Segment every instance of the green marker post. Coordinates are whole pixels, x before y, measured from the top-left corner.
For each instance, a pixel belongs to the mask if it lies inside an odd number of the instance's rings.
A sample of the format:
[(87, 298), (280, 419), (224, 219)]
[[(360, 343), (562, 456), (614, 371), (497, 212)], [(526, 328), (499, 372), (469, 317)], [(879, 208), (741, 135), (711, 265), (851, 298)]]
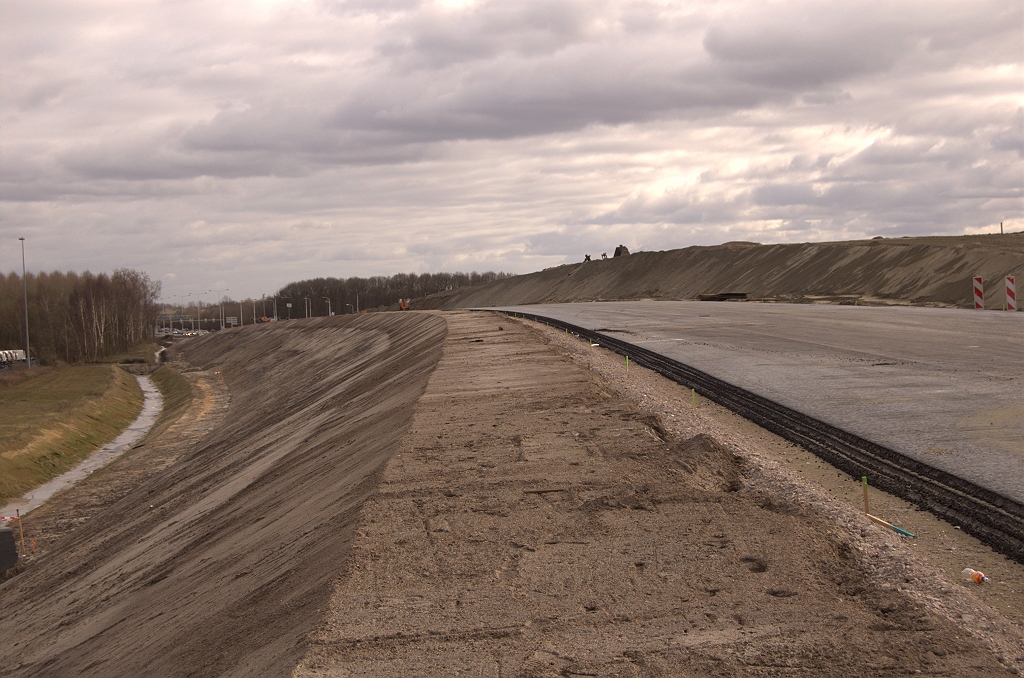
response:
[(629, 359), (628, 354), (625, 358), (626, 371), (628, 372), (629, 363)]

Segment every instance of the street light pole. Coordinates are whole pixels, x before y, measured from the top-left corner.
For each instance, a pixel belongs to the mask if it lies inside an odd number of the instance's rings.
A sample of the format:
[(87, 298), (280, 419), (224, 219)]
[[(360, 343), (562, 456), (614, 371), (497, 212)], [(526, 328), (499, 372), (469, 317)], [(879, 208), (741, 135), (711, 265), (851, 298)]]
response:
[(224, 309), (223, 305), (224, 301), (224, 297), (223, 293), (230, 290), (228, 288), (221, 290), (215, 290), (218, 294), (219, 298), (220, 312), (220, 329), (223, 330), (224, 328)]
[(28, 311), (27, 300), (27, 281), (25, 261), (24, 237), (20, 237), (22, 251), (23, 267), (23, 291), (24, 309), (25, 327), (26, 365), (29, 370), (31, 366)]
[(311, 300), (307, 297), (304, 297), (304, 303), (305, 317), (308, 318), (310, 317)]
[(329, 318), (332, 314), (331, 309), (331, 301), (329, 297), (324, 297), (328, 304), (328, 316)]

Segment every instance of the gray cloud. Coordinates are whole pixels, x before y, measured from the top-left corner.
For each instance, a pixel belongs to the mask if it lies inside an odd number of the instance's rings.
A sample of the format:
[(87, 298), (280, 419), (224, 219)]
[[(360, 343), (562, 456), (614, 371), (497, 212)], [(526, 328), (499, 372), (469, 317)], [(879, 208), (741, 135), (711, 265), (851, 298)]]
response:
[[(0, 104), (0, 237), (28, 236), (35, 268), (108, 269), (134, 265), (164, 279), (168, 294), (221, 284), (251, 295), (309, 275), (363, 275), (438, 268), (532, 270), (615, 247), (658, 249), (741, 239), (772, 241), (980, 230), (1002, 221), (1022, 227), (1020, 170), (1024, 127), (1019, 91), (1022, 9), (1018, 1), (944, 2), (672, 2), (559, 0), (452, 4), (407, 0), (250, 0), (146, 4), (130, 1), (15, 0), (1, 9), (5, 92)], [(19, 266), (13, 247), (1, 246), (0, 270)]]

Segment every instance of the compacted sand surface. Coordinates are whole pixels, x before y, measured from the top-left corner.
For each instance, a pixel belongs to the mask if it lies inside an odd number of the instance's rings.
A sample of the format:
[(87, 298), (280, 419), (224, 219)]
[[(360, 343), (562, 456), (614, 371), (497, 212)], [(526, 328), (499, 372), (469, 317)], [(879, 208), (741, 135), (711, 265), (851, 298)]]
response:
[[(15, 676), (263, 676), (287, 674), (302, 655), (305, 636), (326, 610), (332, 582), (345, 559), (361, 502), (373, 491), (377, 473), (409, 425), (412, 408), (440, 354), (446, 323), (439, 317), (420, 314), (403, 317), (394, 314), (280, 323), (207, 338), (184, 345), (188, 360), (215, 373), (231, 392), (230, 408), (220, 423), (188, 451), (163, 457), (170, 464), (50, 547), (46, 555), (0, 586), (0, 674)], [(74, 517), (78, 507), (56, 499), (50, 510)]]
[[(674, 387), (645, 371), (617, 374), (617, 360), (539, 327), (489, 313), (456, 312), (439, 315), (413, 312), (295, 321), (235, 330), (182, 344), (196, 399), (181, 420), (28, 517), (25, 528), (39, 539), (39, 554), (0, 584), (0, 676), (360, 676), (1007, 675), (1024, 665), (1019, 623), (994, 609), (1018, 598), (994, 597), (988, 607), (962, 586), (931, 579), (926, 595), (912, 587), (916, 564), (891, 556), (904, 546), (825, 501), (744, 449), (771, 444), (755, 427), (733, 425), (727, 413), (691, 408)], [(1003, 580), (1020, 571), (1009, 567), (997, 572)]]
[(417, 406), (412, 429), (385, 469), (378, 492), (368, 500), (346, 574), (338, 582), (328, 616), (295, 676), (575, 676), (770, 675), (1000, 675), (1008, 672), (993, 654), (959, 627), (895, 589), (875, 585), (847, 533), (831, 519), (762, 490), (745, 487), (741, 460), (709, 434), (674, 439), (660, 420), (614, 393), (606, 381), (577, 365), (538, 331), (493, 314), (450, 314), (445, 353)]

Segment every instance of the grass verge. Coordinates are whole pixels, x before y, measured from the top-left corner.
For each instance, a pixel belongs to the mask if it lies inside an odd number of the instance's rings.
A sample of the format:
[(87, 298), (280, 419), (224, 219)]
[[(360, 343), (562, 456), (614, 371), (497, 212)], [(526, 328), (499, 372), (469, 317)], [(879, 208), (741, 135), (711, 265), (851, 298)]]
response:
[(134, 377), (113, 365), (75, 365), (51, 367), (28, 371), (36, 374), (18, 380), (0, 381), (0, 504), (25, 492), (68, 470), (95, 450), (111, 441), (138, 416), (142, 408), (143, 394)]
[(191, 384), (181, 373), (168, 365), (164, 365), (152, 374), (151, 378), (159, 390), (163, 398), (163, 409), (149, 436), (158, 435), (164, 431), (188, 409), (191, 404), (193, 395)]

